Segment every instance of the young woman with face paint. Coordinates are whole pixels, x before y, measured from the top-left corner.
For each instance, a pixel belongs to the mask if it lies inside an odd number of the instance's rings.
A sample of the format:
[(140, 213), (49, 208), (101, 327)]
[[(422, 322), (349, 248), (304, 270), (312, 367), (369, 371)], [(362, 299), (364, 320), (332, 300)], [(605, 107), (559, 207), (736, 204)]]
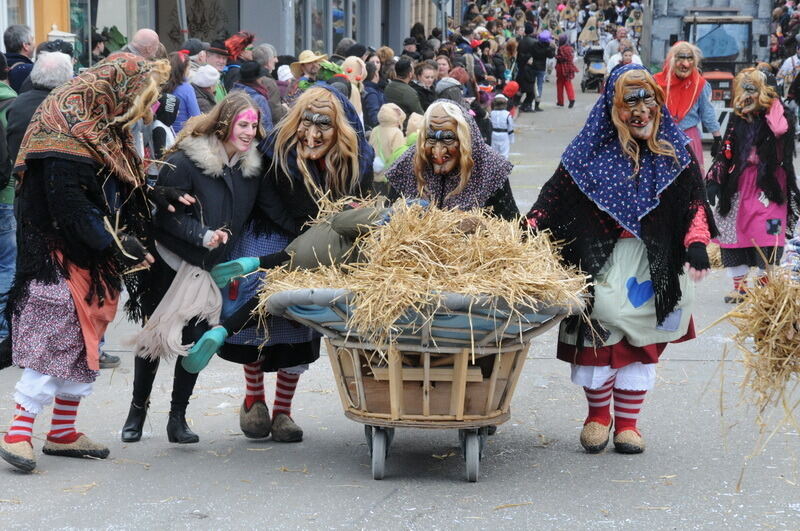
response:
[[(271, 268), (289, 259), (284, 250), (288, 243), (306, 231), (306, 224), (318, 215), (318, 199), (327, 194), (330, 199), (366, 195), (371, 191), (373, 150), (367, 143), (361, 122), (354, 108), (342, 94), (326, 85), (318, 84), (307, 89), (274, 131), (261, 145), (266, 173), (262, 185), (270, 204), (258, 206), (245, 233), (228, 256), (231, 260), (211, 270), (219, 286), (223, 286), (223, 307), (224, 321), (204, 334), (186, 360), (187, 366), (197, 373), (216, 352), (224, 359), (244, 365), (246, 393), (240, 412), (240, 428), (248, 438), (263, 438), (270, 435), (275, 442), (297, 442), (303, 439), (303, 431), (291, 418), (291, 404), (300, 376), (319, 356), (319, 338), (313, 335), (311, 330), (281, 318), (269, 318), (269, 342), (248, 318), (255, 305), (255, 294), (263, 278), (262, 274), (247, 275), (259, 268)], [(271, 418), (265, 400), (264, 372), (277, 372), (275, 396)]]
[(554, 239), (565, 242), (562, 252), (563, 260), (590, 275), (594, 285), (590, 307), (591, 327), (577, 316), (562, 322), (556, 357), (571, 364), (572, 381), (585, 389), (589, 411), (579, 440), (588, 453), (598, 453), (607, 446), (613, 422), (615, 450), (622, 453), (641, 453), (645, 446), (636, 422), (646, 393), (655, 383), (655, 365), (668, 343), (690, 340), (695, 336), (691, 313), (695, 282), (705, 277), (710, 267), (705, 245), (716, 232), (704, 191), (701, 169), (687, 147), (689, 140), (666, 111), (663, 93), (645, 67), (631, 64), (619, 67), (610, 74), (604, 93), (590, 113), (587, 123), (563, 154), (561, 165), (544, 187), (526, 218), (533, 230), (551, 230)]
[[(708, 200), (715, 206), (717, 223), (720, 229), (719, 243), (723, 262), (733, 283), (733, 291), (724, 297), (725, 302), (736, 303), (741, 301), (747, 286), (747, 276), (751, 267), (759, 268), (759, 282), (766, 282), (766, 267), (780, 262), (787, 233), (792, 236), (798, 213), (799, 192), (797, 188), (793, 163), (795, 151), (794, 132), (794, 118), (790, 111), (785, 110), (777, 94), (768, 84), (764, 73), (754, 68), (748, 68), (741, 71), (734, 80), (734, 113), (727, 127), (721, 149), (714, 160), (707, 176)], [(767, 258), (766, 264), (761, 253)]]
[[(122, 441), (135, 442), (141, 438), (151, 390), (161, 357), (172, 357), (182, 353), (171, 346), (177, 343), (185, 345), (193, 343), (209, 328), (208, 322), (218, 323), (221, 306), (220, 293), (207, 271), (227, 257), (228, 242), (240, 236), (256, 204), (266, 204), (261, 189), (262, 161), (256, 145), (264, 136), (260, 123), (261, 116), (255, 103), (242, 91), (233, 91), (209, 113), (193, 118), (187, 124), (168, 153), (158, 179), (159, 184), (175, 187), (195, 197), (197, 202), (174, 213), (158, 211), (154, 221), (155, 248), (158, 258), (152, 269), (151, 292), (144, 309), (149, 318), (138, 338), (132, 401), (129, 414), (122, 431)], [(192, 443), (200, 440), (185, 423), (185, 411), (197, 377), (176, 363), (171, 405), (167, 431), (169, 442)]]

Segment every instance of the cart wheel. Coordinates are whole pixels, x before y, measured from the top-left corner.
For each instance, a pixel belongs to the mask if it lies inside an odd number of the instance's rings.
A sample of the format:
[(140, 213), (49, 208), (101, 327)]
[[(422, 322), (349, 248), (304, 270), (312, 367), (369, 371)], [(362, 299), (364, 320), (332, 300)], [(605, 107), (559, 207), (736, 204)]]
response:
[(476, 482), (479, 474), (480, 458), (480, 436), (476, 432), (466, 433), (465, 444), (466, 480), (470, 482)]
[(372, 431), (373, 429), (371, 425), (364, 425), (365, 437), (368, 447), (371, 456), (372, 452), (372, 438), (373, 440)]
[(372, 471), (373, 479), (378, 480), (383, 479), (385, 470), (385, 463), (387, 452), (387, 432), (382, 428), (375, 428), (372, 435)]
[(388, 458), (390, 448), (392, 444), (394, 438), (395, 432), (395, 428), (385, 428), (383, 429), (386, 434), (386, 455)]

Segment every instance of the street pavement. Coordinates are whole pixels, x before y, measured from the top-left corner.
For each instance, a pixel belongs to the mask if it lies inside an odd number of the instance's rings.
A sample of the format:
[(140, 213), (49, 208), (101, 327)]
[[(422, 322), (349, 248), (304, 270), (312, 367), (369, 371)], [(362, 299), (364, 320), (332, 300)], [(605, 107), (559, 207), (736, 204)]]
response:
[[(145, 436), (141, 442), (123, 445), (118, 436), (128, 409), (133, 372), (129, 341), (136, 329), (119, 317), (108, 334), (108, 350), (123, 357), (120, 369), (102, 371), (92, 396), (83, 402), (78, 419), (78, 429), (111, 446), (108, 460), (81, 460), (40, 456), (36, 474), (21, 474), (0, 462), (0, 528), (209, 529), (275, 528), (284, 529), (471, 529), (800, 529), (800, 493), (798, 471), (798, 431), (780, 430), (763, 453), (748, 459), (757, 441), (756, 411), (743, 400), (739, 386), (744, 374), (728, 337), (732, 329), (726, 323), (711, 329), (692, 342), (669, 346), (659, 366), (657, 388), (647, 396), (640, 423), (648, 447), (643, 455), (627, 456), (608, 451), (599, 455), (585, 455), (577, 441), (586, 409), (582, 391), (569, 382), (569, 366), (554, 359), (555, 330), (535, 340), (513, 401), (511, 418), (488, 442), (477, 483), (466, 483), (456, 430), (398, 430), (387, 461), (387, 476), (381, 481), (371, 480), (369, 455), (361, 425), (344, 417), (326, 354), (301, 379), (292, 414), (305, 431), (303, 443), (286, 444), (246, 439), (238, 429), (238, 409), (243, 397), (242, 368), (216, 358), (201, 375), (187, 415), (201, 443), (183, 446), (168, 443), (165, 435), (173, 363), (164, 363), (155, 385)], [(552, 174), (566, 145), (582, 126), (597, 94), (579, 94), (575, 109), (555, 108), (553, 82), (544, 88), (544, 112), (525, 114), (517, 121), (517, 142), (512, 147), (512, 186), (521, 211), (529, 209), (543, 183)], [(699, 331), (731, 309), (720, 300), (729, 287), (723, 272), (717, 271), (699, 286), (695, 317)], [(0, 371), (0, 430), (5, 429), (14, 409), (11, 394), (19, 369)], [(51, 414), (42, 414), (35, 425), (36, 449), (41, 448)], [(266, 375), (268, 397), (274, 391), (274, 376)], [(740, 490), (736, 487), (746, 462)]]

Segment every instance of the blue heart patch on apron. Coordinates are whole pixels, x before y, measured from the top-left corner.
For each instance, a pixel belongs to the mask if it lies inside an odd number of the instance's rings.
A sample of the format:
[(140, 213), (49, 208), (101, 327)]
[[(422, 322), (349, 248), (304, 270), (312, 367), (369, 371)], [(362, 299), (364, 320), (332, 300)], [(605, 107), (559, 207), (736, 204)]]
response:
[(648, 300), (654, 296), (654, 293), (652, 281), (649, 280), (639, 283), (635, 277), (631, 277), (626, 281), (627, 295), (628, 299), (634, 308), (638, 308), (645, 304)]

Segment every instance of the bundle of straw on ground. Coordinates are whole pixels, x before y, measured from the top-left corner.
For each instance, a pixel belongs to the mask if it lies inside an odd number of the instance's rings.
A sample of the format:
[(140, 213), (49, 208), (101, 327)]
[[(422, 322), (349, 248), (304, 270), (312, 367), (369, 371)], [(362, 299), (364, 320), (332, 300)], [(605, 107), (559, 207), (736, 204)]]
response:
[[(529, 236), (519, 222), (506, 222), (481, 211), (447, 211), (397, 202), (388, 224), (373, 229), (358, 241), (362, 261), (341, 266), (292, 271), (282, 268), (268, 272), (260, 294), (259, 312), (264, 313), (267, 300), (272, 294), (286, 290), (308, 288), (345, 288), (355, 296), (350, 304), (353, 309), (346, 326), (376, 344), (388, 344), (396, 330), (393, 326), (411, 311), (430, 319), (437, 309), (438, 292), (444, 291), (467, 295), (494, 297), (500, 305), (512, 308), (510, 319), (516, 319), (513, 308), (539, 308), (551, 305), (581, 307), (583, 294), (587, 286), (587, 278), (574, 268), (567, 267), (559, 260), (558, 249), (546, 232)], [(332, 211), (328, 204), (326, 212)]]
[[(760, 414), (769, 406), (781, 406), (788, 409), (787, 415), (798, 405), (790, 406), (787, 401), (800, 382), (800, 283), (791, 278), (791, 272), (782, 268), (774, 268), (769, 274), (768, 281), (765, 286), (748, 290), (743, 302), (725, 316), (738, 330), (733, 339), (743, 356), (745, 370), (744, 389), (749, 390)], [(753, 342), (752, 346), (747, 343), (750, 338)]]

